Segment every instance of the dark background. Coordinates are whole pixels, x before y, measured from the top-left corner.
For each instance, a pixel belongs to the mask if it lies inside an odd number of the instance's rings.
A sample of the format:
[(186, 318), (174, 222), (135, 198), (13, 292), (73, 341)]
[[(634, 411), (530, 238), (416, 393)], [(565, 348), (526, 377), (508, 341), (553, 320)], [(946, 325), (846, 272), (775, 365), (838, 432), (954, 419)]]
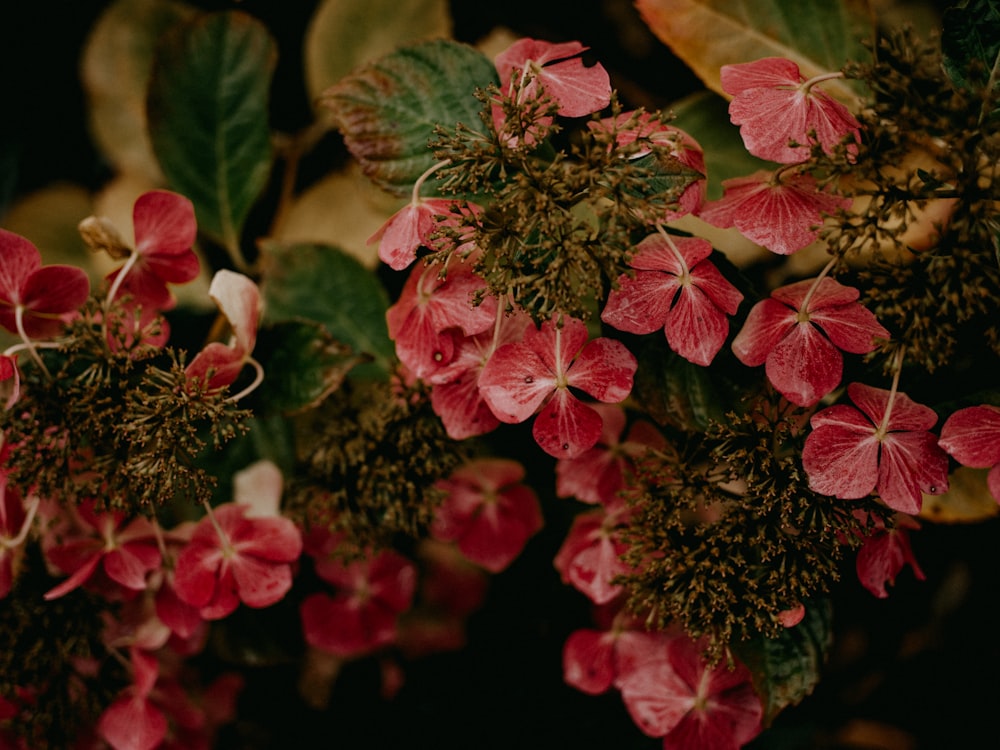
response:
[[(405, 664), (406, 682), (393, 701), (380, 699), (378, 665), (371, 659), (348, 665), (336, 685), (328, 711), (310, 710), (295, 698), (295, 668), (278, 664), (252, 668), (241, 702), (240, 721), (224, 732), (219, 745), (232, 748), (336, 747), (341, 748), (656, 748), (661, 744), (640, 734), (614, 692), (594, 698), (566, 687), (561, 680), (561, 647), (570, 631), (588, 625), (588, 608), (583, 596), (561, 584), (550, 562), (563, 538), (572, 508), (565, 502), (543, 497), (548, 525), (511, 569), (493, 579), (486, 605), (470, 619), (468, 649)], [(882, 748), (886, 750), (998, 747), (995, 711), (1000, 699), (1000, 652), (996, 630), (998, 520), (972, 525), (929, 525), (913, 536), (914, 551), (928, 578), (920, 583), (906, 568), (886, 600), (877, 600), (860, 587), (850, 564), (834, 597), (837, 641), (819, 687), (801, 705), (786, 710), (752, 748)], [(76, 62), (87, 30), (107, 3), (95, 0), (6, 3), (0, 35), (0, 214), (16, 198), (59, 179), (97, 189), (112, 175), (88, 138)], [(454, 0), (455, 36), (472, 43), (499, 23), (521, 34), (557, 41), (577, 39), (590, 46), (628, 103), (660, 107), (699, 87), (695, 78), (647, 31), (627, 0), (579, 1), (572, 4), (550, 2)], [(299, 44), (315, 2), (249, 0), (240, 3), (200, 2), (207, 9), (237, 7), (262, 19), (277, 37), (281, 55), (273, 92), (275, 128), (291, 131), (309, 124), (310, 110), (301, 81)], [(245, 621), (247, 629), (279, 628), (273, 615), (260, 614)], [(525, 444), (514, 431), (509, 448)], [(333, 160), (339, 144), (327, 144)]]

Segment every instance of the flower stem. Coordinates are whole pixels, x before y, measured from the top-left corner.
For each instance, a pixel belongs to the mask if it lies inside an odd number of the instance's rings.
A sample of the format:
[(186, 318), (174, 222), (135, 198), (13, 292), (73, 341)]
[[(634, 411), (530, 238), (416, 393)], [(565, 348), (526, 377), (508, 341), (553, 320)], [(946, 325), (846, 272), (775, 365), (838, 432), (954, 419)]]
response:
[(835, 79), (844, 78), (844, 73), (840, 71), (836, 71), (817, 75), (801, 84), (799, 89), (805, 93), (808, 93), (812, 87), (822, 82)]
[(24, 343), (25, 348), (29, 353), (31, 357), (50, 381), (52, 376), (37, 352), (35, 344), (27, 334), (24, 327), (23, 314), (24, 309), (23, 305), (18, 304), (15, 309), (15, 320), (17, 331)]
[(422, 174), (418, 178), (414, 184), (412, 192), (411, 203), (415, 205), (420, 202), (420, 191), (425, 181), (434, 173), (440, 169), (451, 164), (451, 159), (446, 159), (437, 163), (428, 169)]
[(255, 380), (238, 393), (227, 398), (226, 402), (237, 402), (251, 393), (261, 384), (264, 378), (264, 370), (261, 364), (252, 357), (248, 356), (245, 360), (245, 364), (250, 364), (255, 370)]
[(799, 309), (799, 313), (808, 317), (808, 307), (810, 302), (821, 282), (831, 271), (839, 259), (839, 256), (834, 255), (824, 267), (819, 274), (814, 280), (806, 294)]
[(894, 401), (897, 393), (900, 376), (905, 349), (905, 346), (900, 346), (896, 351), (893, 363), (893, 378), (885, 411), (875, 434), (876, 439), (881, 441), (887, 434)]
[(662, 224), (657, 223), (656, 228), (658, 232), (664, 239), (670, 249), (678, 261), (682, 271), (679, 277), (679, 283), (683, 286), (690, 284), (690, 271), (683, 256), (676, 245), (668, 232), (667, 233)]

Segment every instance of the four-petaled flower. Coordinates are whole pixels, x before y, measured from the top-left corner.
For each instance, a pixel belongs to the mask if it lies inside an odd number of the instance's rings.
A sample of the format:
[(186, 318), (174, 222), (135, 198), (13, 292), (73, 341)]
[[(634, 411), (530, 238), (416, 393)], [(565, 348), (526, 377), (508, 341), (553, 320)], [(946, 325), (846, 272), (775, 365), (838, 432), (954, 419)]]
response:
[(745, 237), (779, 255), (788, 255), (810, 244), (818, 238), (824, 215), (833, 215), (840, 209), (848, 209), (852, 203), (850, 199), (835, 195), (820, 187), (811, 175), (799, 173), (785, 174), (758, 171), (752, 175), (724, 180), (722, 184), (724, 193), (720, 200), (707, 202), (702, 208), (698, 216), (708, 223), (721, 228), (735, 227)]
[(521, 93), (524, 97), (533, 96), (539, 87), (557, 103), (559, 114), (569, 117), (581, 117), (600, 110), (609, 105), (612, 90), (608, 73), (599, 63), (587, 68), (579, 56), (589, 48), (575, 41), (556, 44), (524, 37), (514, 43), (495, 58), (495, 65), (500, 78), (500, 90), (506, 92), (510, 85), (515, 71), (534, 74), (534, 78)]
[(573, 318), (564, 318), (561, 325), (548, 320), (538, 329), (529, 327), (522, 342), (507, 344), (497, 349), (484, 368), (480, 378), (480, 391), (497, 418), (506, 423), (524, 422), (541, 408), (533, 425), (533, 436), (544, 451), (557, 458), (573, 457), (594, 446), (600, 437), (602, 426), (601, 416), (570, 392), (570, 387), (578, 388), (604, 403), (620, 403), (631, 391), (637, 360), (621, 342), (607, 338), (589, 339), (584, 322)]
[(696, 364), (708, 366), (722, 347), (729, 332), (728, 315), (735, 314), (744, 296), (707, 259), (712, 253), (712, 243), (700, 238), (678, 237), (657, 233), (646, 237), (638, 244), (629, 264), (636, 271), (634, 275), (624, 274), (618, 279), (619, 288), (611, 291), (601, 316), (602, 320), (615, 328), (632, 333), (643, 334), (662, 329), (672, 349), (686, 359)]
[(875, 491), (887, 506), (902, 513), (917, 515), (922, 505), (922, 493), (940, 494), (948, 490), (948, 455), (938, 446), (937, 439), (930, 431), (938, 419), (932, 408), (913, 402), (906, 394), (876, 388), (859, 383), (851, 383), (846, 390), (856, 406), (837, 404), (816, 413), (810, 420), (812, 430), (806, 439), (802, 455), (802, 462), (812, 489), (819, 493), (845, 499), (860, 499)]
[(150, 698), (159, 676), (159, 665), (156, 656), (134, 647), (129, 649), (132, 674), (132, 683), (103, 712), (97, 724), (97, 732), (115, 750), (152, 750), (162, 743), (168, 731), (167, 718)]
[(526, 476), (523, 466), (515, 461), (503, 459), (481, 459), (472, 461), (454, 471), (448, 478), (437, 482), (435, 487), (445, 493), (445, 498), (437, 508), (431, 526), (431, 534), (438, 540), (456, 542), (459, 549), (466, 558), (495, 573), (505, 569), (522, 551), (529, 538), (542, 528), (543, 520), (537, 498), (533, 490), (519, 482)]
[(837, 73), (825, 75), (806, 81), (796, 63), (785, 58), (771, 57), (750, 62), (723, 66), (720, 72), (722, 89), (734, 97), (728, 106), (732, 123), (740, 126), (741, 136), (748, 151), (759, 158), (782, 163), (797, 163), (809, 159), (811, 143), (818, 142), (828, 154), (850, 135), (857, 141), (861, 125), (845, 106), (832, 98), (815, 85), (820, 82), (841, 75)]
[(761, 732), (762, 702), (753, 689), (750, 670), (738, 659), (732, 669), (724, 660), (712, 667), (702, 659), (703, 645), (683, 635), (670, 638), (658, 659), (655, 655), (635, 664), (619, 681), (623, 700), (632, 718), (645, 733), (654, 737), (663, 737), (663, 750), (686, 750), (693, 748), (708, 750), (737, 750)]
[(447, 215), (456, 201), (446, 199), (422, 198), (415, 196), (413, 200), (394, 214), (368, 239), (368, 243), (378, 242), (378, 255), (381, 260), (395, 270), (404, 270), (416, 260), (419, 247), (430, 245), (432, 232), (438, 224), (437, 217)]
[(554, 558), (554, 564), (564, 583), (571, 585), (597, 605), (609, 603), (621, 593), (621, 586), (613, 582), (617, 576), (630, 572), (631, 568), (620, 557), (629, 547), (620, 538), (620, 531), (627, 525), (631, 510), (623, 501), (619, 500), (579, 514), (575, 517), (565, 540)]
[(65, 326), (64, 317), (78, 309), (86, 300), (90, 292), (89, 281), (83, 270), (72, 266), (55, 264), (43, 266), (38, 248), (27, 239), (10, 231), (0, 229), (0, 325), (12, 332), (18, 333), (28, 339), (44, 339), (57, 335)]
[(1000, 408), (989, 405), (978, 405), (957, 410), (949, 416), (942, 427), (939, 444), (946, 452), (962, 465), (974, 468), (989, 468), (987, 482), (991, 495), (1000, 504)]
[(197, 226), (193, 204), (183, 196), (166, 190), (153, 190), (140, 195), (133, 207), (133, 230), (135, 241), (135, 249), (124, 266), (112, 272), (108, 277), (114, 288), (126, 293), (139, 305), (160, 310), (170, 309), (177, 303), (167, 283), (179, 284), (188, 282), (196, 278), (200, 270), (200, 263), (192, 247), (197, 236)]
[(790, 401), (800, 406), (812, 406), (841, 382), (843, 363), (842, 351), (858, 354), (872, 352), (877, 346), (875, 339), (889, 339), (889, 333), (868, 309), (858, 302), (859, 292), (825, 276), (817, 282), (811, 279), (798, 282), (773, 290), (770, 298), (757, 303), (751, 310), (743, 327), (734, 339), (732, 347), (737, 358), (747, 366), (754, 367), (764, 364), (767, 377), (777, 390)]

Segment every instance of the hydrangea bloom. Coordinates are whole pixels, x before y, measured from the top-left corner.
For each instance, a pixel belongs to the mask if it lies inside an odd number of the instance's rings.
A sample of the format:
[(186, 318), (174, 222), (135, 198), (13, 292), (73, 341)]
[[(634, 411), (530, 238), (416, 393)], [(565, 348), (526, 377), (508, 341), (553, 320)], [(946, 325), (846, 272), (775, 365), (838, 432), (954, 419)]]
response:
[(542, 528), (543, 520), (537, 498), (533, 490), (520, 483), (526, 474), (522, 465), (514, 461), (503, 459), (483, 459), (472, 461), (456, 470), (447, 479), (436, 482), (435, 487), (447, 494), (435, 511), (430, 532), (439, 540), (456, 542), (459, 549), (466, 558), (495, 573), (505, 569), (522, 551), (529, 538)]
[(75, 311), (86, 301), (90, 290), (88, 278), (83, 270), (72, 266), (55, 264), (43, 266), (40, 253), (35, 245), (25, 238), (0, 228), (0, 326), (33, 339), (49, 338), (59, 333), (65, 325), (63, 316)]
[(817, 240), (824, 215), (851, 207), (851, 200), (834, 195), (819, 187), (813, 177), (807, 174), (782, 174), (759, 171), (752, 175), (724, 180), (722, 184), (724, 193), (720, 200), (705, 203), (699, 215), (704, 221), (721, 228), (735, 227), (745, 237), (779, 255), (789, 255)]
[(708, 750), (736, 750), (760, 733), (763, 707), (753, 688), (749, 669), (738, 660), (733, 670), (724, 662), (709, 667), (702, 658), (702, 646), (684, 635), (670, 638), (661, 657), (637, 662), (620, 681), (622, 696), (628, 711), (642, 731), (653, 737), (663, 737), (663, 750), (686, 750), (693, 747)]
[(585, 116), (602, 109), (610, 104), (611, 88), (610, 79), (605, 69), (599, 64), (589, 67), (585, 66), (579, 56), (589, 48), (576, 41), (555, 44), (535, 39), (522, 38), (495, 57), (495, 65), (499, 74), (501, 91), (507, 91), (515, 71), (530, 71), (536, 76), (522, 94), (531, 97), (539, 87), (557, 103), (559, 114), (569, 117)]
[(801, 461), (814, 491), (844, 499), (859, 499), (875, 491), (887, 506), (902, 513), (917, 514), (922, 506), (922, 493), (940, 494), (948, 490), (948, 455), (937, 445), (937, 438), (929, 431), (938, 419), (935, 412), (928, 407), (914, 402), (905, 394), (872, 387), (859, 383), (851, 383), (846, 391), (855, 405), (838, 404), (816, 413), (811, 419), (812, 432), (806, 437)]
[(629, 265), (637, 271), (633, 276), (624, 273), (618, 280), (619, 288), (611, 291), (601, 316), (602, 320), (617, 329), (633, 333), (644, 334), (662, 329), (671, 348), (687, 360), (703, 366), (709, 365), (724, 343), (729, 331), (728, 315), (735, 314), (744, 296), (706, 259), (712, 254), (712, 245), (707, 240), (691, 237), (671, 237), (658, 233), (645, 237), (638, 245)]
[(533, 426), (533, 436), (544, 451), (557, 458), (573, 457), (594, 446), (601, 435), (602, 423), (600, 415), (570, 392), (569, 387), (578, 388), (604, 403), (620, 403), (631, 391), (637, 360), (620, 342), (605, 337), (589, 341), (585, 324), (577, 319), (565, 318), (562, 327), (549, 320), (538, 329), (529, 327), (522, 342), (507, 344), (497, 349), (484, 368), (480, 378), (480, 391), (493, 412), (504, 423), (518, 423), (527, 420), (541, 407)]
[(856, 556), (856, 570), (859, 580), (866, 589), (878, 598), (887, 598), (886, 584), (893, 584), (896, 577), (906, 564), (910, 565), (916, 578), (924, 581), (925, 576), (913, 554), (909, 539), (909, 532), (921, 528), (916, 520), (906, 514), (897, 514), (895, 528), (887, 530), (880, 521), (878, 528), (866, 537)]
[(153, 750), (164, 740), (168, 728), (166, 715), (149, 699), (159, 676), (159, 667), (156, 657), (136, 647), (129, 649), (133, 683), (102, 713), (97, 726), (98, 733), (115, 750)]
[[(570, 686), (590, 695), (599, 695), (614, 686), (618, 686), (637, 665), (663, 658), (665, 647), (672, 635), (665, 632), (648, 632), (641, 629), (635, 619), (622, 612), (617, 612), (605, 630), (591, 629), (579, 629), (570, 634), (564, 645), (562, 657), (564, 681)], [(597, 608), (598, 625), (602, 626), (607, 612), (612, 606)]]
[(988, 405), (979, 405), (958, 410), (949, 416), (942, 427), (939, 445), (962, 465), (974, 468), (989, 468), (987, 482), (990, 492), (994, 499), (1000, 502), (1000, 408)]
[[(4, 354), (0, 354), (0, 400), (4, 400), (3, 401), (5, 409), (10, 409), (18, 399), (20, 395), (20, 375), (15, 358)], [(2, 399), (5, 392), (7, 393), (6, 400)]]
[(777, 390), (791, 402), (801, 406), (812, 406), (841, 382), (843, 366), (842, 351), (860, 354), (876, 349), (875, 339), (889, 339), (889, 333), (877, 320), (873, 314), (858, 302), (859, 291), (824, 276), (817, 282), (812, 278), (773, 290), (770, 298), (757, 303), (751, 310), (743, 327), (733, 341), (732, 348), (738, 359), (749, 367), (764, 365), (767, 377)]
[(395, 270), (404, 270), (416, 260), (418, 248), (430, 244), (430, 236), (437, 223), (435, 217), (447, 214), (454, 203), (453, 200), (414, 197), (412, 201), (390, 217), (368, 240), (369, 244), (378, 240), (378, 255), (381, 260)]
[(621, 593), (621, 587), (613, 582), (618, 575), (627, 573), (631, 570), (620, 557), (629, 547), (618, 538), (618, 530), (628, 522), (630, 509), (622, 500), (578, 514), (575, 518), (565, 540), (554, 558), (554, 564), (564, 583), (572, 585), (597, 605), (609, 603)]
[(814, 84), (839, 74), (832, 74), (805, 81), (797, 64), (785, 58), (769, 57), (746, 63), (722, 66), (720, 73), (722, 89), (734, 97), (728, 106), (732, 123), (740, 126), (741, 135), (748, 151), (759, 158), (782, 163), (797, 163), (809, 159), (811, 142), (818, 142), (828, 154), (848, 136), (859, 137), (860, 124), (843, 104), (833, 99)]

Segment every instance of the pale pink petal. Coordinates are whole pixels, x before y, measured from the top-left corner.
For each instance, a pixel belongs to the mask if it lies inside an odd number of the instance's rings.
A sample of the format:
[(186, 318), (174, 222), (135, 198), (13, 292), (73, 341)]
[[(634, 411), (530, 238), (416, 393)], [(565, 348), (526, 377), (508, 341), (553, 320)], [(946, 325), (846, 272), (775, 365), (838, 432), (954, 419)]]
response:
[(544, 67), (539, 78), (547, 93), (557, 102), (559, 114), (569, 117), (582, 117), (598, 111), (608, 106), (612, 90), (608, 73), (599, 63), (589, 67), (584, 66), (583, 61), (577, 58), (563, 61)]
[(260, 292), (257, 286), (249, 277), (223, 268), (215, 274), (209, 289), (209, 295), (217, 304), (220, 310), (230, 323), (235, 341), (234, 347), (244, 355), (251, 353), (255, 345), (261, 310)]
[(802, 82), (801, 72), (797, 64), (789, 59), (778, 57), (768, 57), (745, 63), (725, 65), (720, 68), (720, 82), (724, 91), (733, 96), (739, 95), (749, 89), (763, 88), (796, 87)]
[(278, 517), (284, 481), (281, 469), (273, 462), (264, 458), (233, 474), (233, 494), (234, 502), (247, 506), (246, 518)]
[(669, 733), (695, 705), (695, 697), (690, 688), (667, 661), (656, 661), (643, 668), (635, 669), (620, 681), (619, 685), (626, 708), (641, 731), (652, 737), (661, 737)]

